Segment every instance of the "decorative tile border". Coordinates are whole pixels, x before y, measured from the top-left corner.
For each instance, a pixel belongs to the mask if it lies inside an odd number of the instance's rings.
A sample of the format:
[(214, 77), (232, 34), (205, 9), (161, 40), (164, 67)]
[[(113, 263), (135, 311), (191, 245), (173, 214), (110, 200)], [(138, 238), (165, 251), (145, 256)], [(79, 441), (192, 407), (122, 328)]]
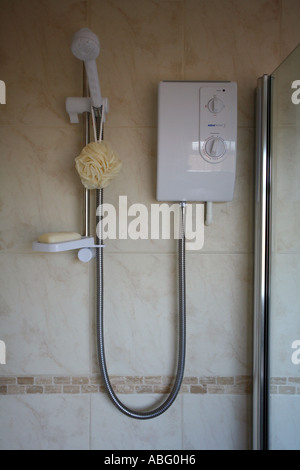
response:
[[(105, 392), (102, 380), (100, 375), (82, 376), (59, 376), (38, 375), (34, 376), (0, 376), (0, 395), (7, 395), (32, 394), (74, 394), (101, 393)], [(232, 377), (212, 376), (210, 377), (184, 377), (180, 392), (183, 394), (250, 394), (252, 385), (250, 376), (236, 376)], [(171, 389), (173, 377), (168, 376), (111, 376), (110, 379), (116, 393), (121, 394), (145, 394), (169, 393)]]
[(270, 390), (271, 394), (297, 395), (300, 395), (300, 377), (272, 377), (270, 381)]
[[(104, 393), (105, 391), (100, 375), (82, 376), (59, 376), (38, 375), (34, 376), (0, 376), (0, 395), (41, 394), (71, 394)], [(184, 377), (180, 392), (183, 394), (210, 394), (243, 395), (252, 393), (252, 380), (251, 376), (219, 376), (193, 377)], [(171, 389), (173, 377), (167, 376), (111, 376), (110, 379), (116, 393), (121, 394), (152, 394), (169, 393)], [(272, 377), (270, 389), (271, 394), (294, 395), (300, 395), (300, 377)]]

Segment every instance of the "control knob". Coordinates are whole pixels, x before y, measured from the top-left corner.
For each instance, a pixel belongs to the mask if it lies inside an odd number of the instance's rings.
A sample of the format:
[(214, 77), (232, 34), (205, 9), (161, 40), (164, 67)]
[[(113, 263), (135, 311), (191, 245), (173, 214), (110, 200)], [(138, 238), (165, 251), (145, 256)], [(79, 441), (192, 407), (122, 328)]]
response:
[(219, 137), (211, 137), (206, 141), (205, 146), (205, 151), (208, 156), (212, 158), (218, 159), (220, 158), (225, 154), (226, 150), (225, 144), (223, 139)]
[(224, 107), (224, 105), (223, 101), (215, 96), (211, 99), (210, 99), (207, 106), (210, 112), (216, 114), (222, 111)]

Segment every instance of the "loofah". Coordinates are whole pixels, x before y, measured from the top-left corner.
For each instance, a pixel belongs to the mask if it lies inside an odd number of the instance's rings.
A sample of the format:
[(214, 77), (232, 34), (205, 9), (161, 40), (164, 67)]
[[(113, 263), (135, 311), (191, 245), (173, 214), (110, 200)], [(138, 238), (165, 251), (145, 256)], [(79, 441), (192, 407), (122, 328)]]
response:
[(88, 189), (98, 189), (107, 187), (115, 176), (119, 173), (122, 163), (114, 152), (109, 142), (103, 140), (99, 142), (92, 142), (86, 145), (82, 150), (79, 156), (75, 158), (75, 166), (83, 185)]

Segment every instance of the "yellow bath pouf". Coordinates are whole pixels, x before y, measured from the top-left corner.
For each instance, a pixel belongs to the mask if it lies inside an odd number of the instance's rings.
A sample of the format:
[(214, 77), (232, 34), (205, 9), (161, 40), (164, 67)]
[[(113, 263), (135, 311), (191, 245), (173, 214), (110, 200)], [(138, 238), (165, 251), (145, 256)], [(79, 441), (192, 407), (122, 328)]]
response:
[(99, 142), (92, 142), (86, 145), (82, 150), (79, 156), (75, 158), (75, 166), (83, 185), (88, 189), (98, 189), (107, 187), (115, 176), (119, 173), (122, 163), (114, 152), (109, 142), (105, 141), (101, 141)]

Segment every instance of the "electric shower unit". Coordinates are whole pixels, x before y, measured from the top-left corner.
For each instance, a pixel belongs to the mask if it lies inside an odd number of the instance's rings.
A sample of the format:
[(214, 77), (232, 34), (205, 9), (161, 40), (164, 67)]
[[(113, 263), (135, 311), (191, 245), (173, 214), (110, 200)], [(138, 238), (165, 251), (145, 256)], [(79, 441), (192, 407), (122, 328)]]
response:
[(184, 201), (217, 202), (232, 201), (235, 183), (236, 163), (237, 113), (237, 84), (233, 82), (171, 81), (163, 81), (159, 83), (158, 100), (158, 152), (157, 175), (157, 201)]

